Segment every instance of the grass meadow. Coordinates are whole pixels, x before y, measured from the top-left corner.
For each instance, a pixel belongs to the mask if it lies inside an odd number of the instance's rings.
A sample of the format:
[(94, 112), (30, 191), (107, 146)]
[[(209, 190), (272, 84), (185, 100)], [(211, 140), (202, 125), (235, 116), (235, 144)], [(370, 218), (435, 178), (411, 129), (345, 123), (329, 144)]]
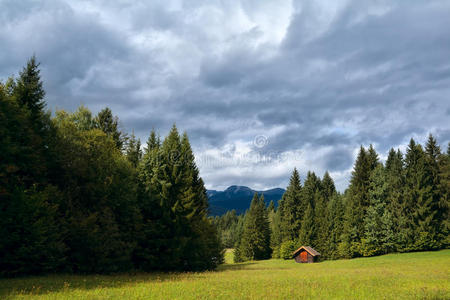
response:
[(312, 264), (298, 264), (293, 261), (275, 260), (257, 261), (232, 264), (232, 250), (226, 250), (226, 263), (213, 272), (193, 273), (163, 273), (107, 275), (54, 275), (8, 279), (0, 279), (0, 299), (302, 299), (450, 299), (450, 250), (401, 254), (393, 254), (377, 257), (323, 262)]

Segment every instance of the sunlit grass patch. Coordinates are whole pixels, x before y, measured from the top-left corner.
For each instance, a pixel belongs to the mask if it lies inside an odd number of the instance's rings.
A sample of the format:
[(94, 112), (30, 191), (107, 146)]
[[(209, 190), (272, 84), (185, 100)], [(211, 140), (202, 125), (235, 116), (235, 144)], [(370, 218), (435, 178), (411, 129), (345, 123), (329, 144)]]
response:
[(329, 299), (450, 299), (450, 250), (402, 254), (393, 254), (377, 257), (323, 262), (312, 264), (298, 264), (291, 260), (274, 260), (247, 262), (232, 264), (232, 250), (226, 250), (226, 263), (213, 272), (193, 273), (173, 273), (127, 274), (106, 276), (94, 275), (83, 276), (69, 275), (57, 275), (0, 280), (0, 299), (140, 299), (293, 299), (306, 298)]

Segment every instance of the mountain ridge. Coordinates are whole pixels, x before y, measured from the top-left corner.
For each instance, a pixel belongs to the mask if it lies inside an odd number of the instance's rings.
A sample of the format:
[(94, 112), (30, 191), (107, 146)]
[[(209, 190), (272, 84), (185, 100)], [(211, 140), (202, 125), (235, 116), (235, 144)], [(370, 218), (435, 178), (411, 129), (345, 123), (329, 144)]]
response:
[(260, 191), (254, 190), (246, 186), (232, 185), (223, 191), (213, 190), (207, 190), (207, 194), (209, 201), (211, 215), (221, 215), (234, 208), (238, 214), (245, 212), (249, 207), (254, 194), (263, 195), (267, 206), (271, 201), (274, 201), (275, 206), (277, 206), (279, 201), (286, 190), (280, 188), (276, 188)]

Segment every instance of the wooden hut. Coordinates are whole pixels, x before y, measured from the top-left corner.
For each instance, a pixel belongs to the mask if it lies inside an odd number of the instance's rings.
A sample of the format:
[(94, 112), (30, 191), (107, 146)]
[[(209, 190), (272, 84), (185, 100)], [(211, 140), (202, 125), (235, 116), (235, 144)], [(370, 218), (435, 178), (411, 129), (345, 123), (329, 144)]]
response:
[(293, 252), (293, 257), (297, 263), (312, 263), (316, 261), (317, 261), (318, 256), (321, 254), (309, 246), (302, 246)]

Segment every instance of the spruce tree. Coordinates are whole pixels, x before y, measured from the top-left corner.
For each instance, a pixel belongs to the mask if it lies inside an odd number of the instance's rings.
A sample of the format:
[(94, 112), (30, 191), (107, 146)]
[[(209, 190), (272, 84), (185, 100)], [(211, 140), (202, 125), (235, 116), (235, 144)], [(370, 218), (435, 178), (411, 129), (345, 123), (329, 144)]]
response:
[(100, 111), (97, 115), (95, 119), (95, 124), (96, 128), (100, 129), (114, 140), (116, 144), (117, 149), (122, 150), (126, 139), (126, 135), (119, 130), (119, 124), (117, 115), (114, 117), (110, 108), (106, 107)]
[(435, 224), (437, 233), (437, 243), (440, 244), (436, 247), (441, 247), (441, 243), (446, 237), (444, 231), (445, 216), (446, 212), (445, 193), (445, 189), (442, 189), (442, 173), (441, 175), (443, 155), (439, 146), (435, 138), (430, 134), (427, 141), (425, 148), (426, 158), (426, 163), (429, 170), (431, 174), (430, 175), (432, 178), (431, 190), (433, 199), (432, 210), (436, 210), (435, 220)]
[(281, 202), (282, 207), (280, 211), (281, 215), (281, 228), (282, 240), (284, 241), (296, 239), (298, 237), (298, 233), (300, 229), (302, 217), (306, 207), (302, 207), (301, 190), (300, 175), (295, 167), (291, 176), (290, 181), (285, 193), (283, 195)]
[(370, 256), (389, 252), (393, 250), (393, 245), (394, 241), (391, 215), (388, 210), (388, 187), (385, 170), (380, 163), (372, 173), (370, 178), (369, 193), (369, 200), (370, 204), (367, 210), (364, 220), (365, 231), (361, 249), (364, 256)]
[(342, 230), (343, 230), (344, 214), (345, 210), (342, 201), (342, 196), (336, 193), (331, 199), (328, 205), (329, 219), (328, 226), (328, 230), (329, 236), (327, 240), (326, 247), (326, 251), (327, 255), (324, 257), (327, 259), (337, 259), (340, 255), (338, 250), (338, 246), (341, 242)]
[(35, 56), (32, 56), (28, 62), (26, 67), (22, 71), (14, 89), (14, 96), (20, 105), (27, 107), (31, 113), (32, 119), (34, 122), (42, 114), (45, 106), (44, 98), (45, 92), (43, 88), (43, 84), (40, 77), (39, 63), (37, 63)]
[(333, 212), (329, 210), (329, 204), (331, 200), (336, 194), (336, 189), (333, 181), (331, 177), (328, 172), (326, 172), (321, 182), (320, 189), (320, 195), (316, 200), (315, 219), (315, 223), (317, 235), (317, 240), (314, 245), (317, 247), (321, 254), (321, 258), (327, 258), (330, 254), (328, 247), (328, 241), (330, 236), (332, 217)]
[(320, 192), (321, 184), (320, 179), (316, 176), (314, 172), (308, 172), (301, 193), (301, 208), (303, 212), (303, 217), (301, 221), (301, 226), (298, 232), (298, 236), (300, 244), (316, 247), (317, 232), (315, 212), (316, 207), (317, 203), (324, 202), (321, 198), (323, 197)]
[(281, 227), (281, 217), (280, 210), (279, 208), (276, 210), (270, 210), (268, 215), (269, 217), (270, 229), (271, 233), (270, 238), (270, 244), (272, 251), (272, 257), (277, 258), (279, 258), (279, 248), (282, 242)]
[(405, 176), (403, 168), (403, 155), (400, 150), (395, 151), (392, 147), (388, 155), (385, 168), (386, 175), (388, 210), (391, 215), (395, 241), (394, 244), (394, 250), (399, 250), (406, 245), (409, 219), (408, 215), (404, 212), (408, 209), (404, 200), (404, 194)]
[(371, 171), (375, 170), (378, 165), (380, 164), (379, 161), (378, 155), (373, 147), (373, 146), (371, 143), (367, 151), (367, 164), (370, 171)]
[(345, 257), (352, 257), (360, 255), (361, 239), (364, 233), (364, 218), (368, 204), (368, 193), (369, 179), (371, 171), (371, 166), (375, 165), (374, 161), (375, 157), (373, 150), (370, 156), (370, 164), (369, 161), (369, 156), (366, 150), (361, 146), (357, 159), (354, 166), (347, 195), (346, 208), (342, 245), (340, 248), (343, 250), (348, 251), (346, 254), (342, 253)]
[(405, 159), (405, 196), (406, 208), (405, 212), (410, 218), (407, 243), (405, 250), (424, 250), (435, 249), (439, 247), (438, 236), (438, 227), (437, 208), (439, 204), (435, 197), (435, 193), (433, 189), (433, 173), (428, 159), (420, 144), (416, 144), (412, 138), (408, 147)]
[(161, 143), (159, 135), (158, 136), (153, 128), (152, 130), (147, 141), (147, 145), (145, 149), (145, 154), (146, 154), (155, 149), (159, 148)]
[(185, 218), (187, 222), (191, 236), (183, 253), (188, 270), (214, 269), (217, 265), (223, 261), (223, 255), (220, 241), (215, 228), (207, 217), (208, 209), (208, 201), (203, 181), (200, 177), (198, 169), (195, 163), (195, 159), (186, 133), (184, 133), (181, 140), (181, 166), (183, 174), (184, 189), (182, 197), (182, 204), (184, 211)]
[(316, 235), (316, 225), (314, 221), (314, 209), (312, 205), (310, 204), (309, 203), (304, 216), (298, 240), (301, 245), (305, 245), (309, 246), (316, 247), (315, 243)]
[(45, 93), (42, 87), (38, 66), (33, 56), (16, 81), (11, 78), (4, 85), (0, 83), (0, 195), (0, 237), (0, 276), (7, 276), (59, 271), (64, 267), (66, 256), (58, 204), (63, 200), (60, 190), (50, 182), (49, 169), (57, 159), (53, 157), (53, 128), (48, 114), (43, 111), (45, 106), (44, 97)]
[(135, 136), (133, 132), (128, 140), (126, 151), (126, 154), (127, 158), (133, 166), (133, 167), (137, 167), (142, 157), (142, 153), (140, 140), (135, 138)]
[(272, 211), (275, 211), (275, 205), (273, 200), (271, 200), (267, 208), (267, 211), (268, 213)]
[(241, 240), (238, 247), (237, 252), (239, 258), (238, 261), (257, 260), (270, 258), (271, 253), (270, 242), (270, 230), (265, 209), (264, 198), (258, 198), (258, 195), (255, 193), (248, 211), (245, 216)]

